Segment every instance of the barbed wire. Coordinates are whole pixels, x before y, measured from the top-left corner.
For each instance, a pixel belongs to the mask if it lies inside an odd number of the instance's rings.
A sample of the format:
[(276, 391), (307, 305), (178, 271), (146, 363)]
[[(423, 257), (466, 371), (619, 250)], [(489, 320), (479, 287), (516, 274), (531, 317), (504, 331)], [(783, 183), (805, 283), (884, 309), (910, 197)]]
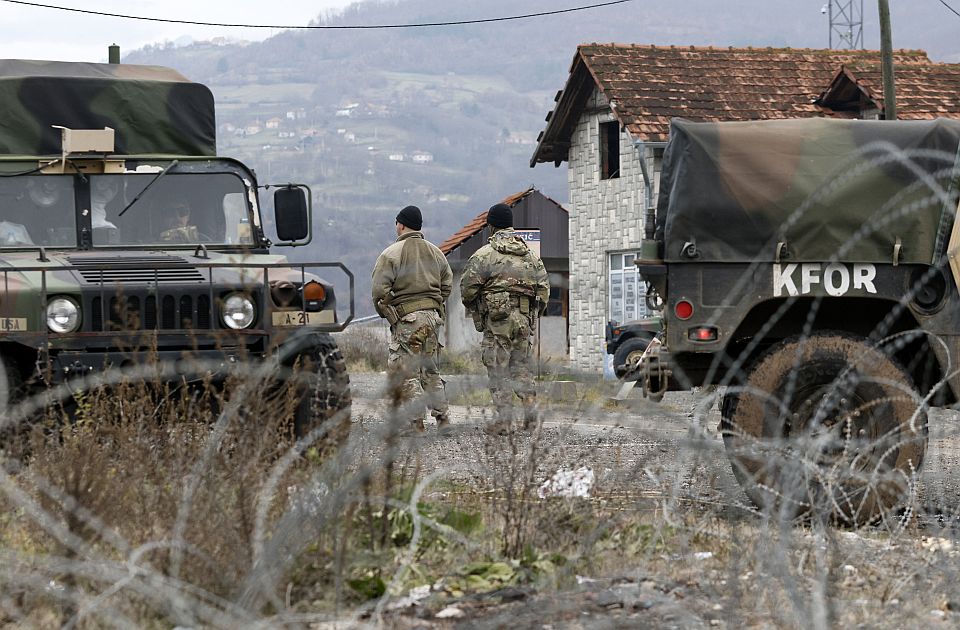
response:
[(940, 3), (952, 12), (959, 17), (960, 17), (960, 12), (959, 12), (951, 6), (944, 0), (939, 0)]

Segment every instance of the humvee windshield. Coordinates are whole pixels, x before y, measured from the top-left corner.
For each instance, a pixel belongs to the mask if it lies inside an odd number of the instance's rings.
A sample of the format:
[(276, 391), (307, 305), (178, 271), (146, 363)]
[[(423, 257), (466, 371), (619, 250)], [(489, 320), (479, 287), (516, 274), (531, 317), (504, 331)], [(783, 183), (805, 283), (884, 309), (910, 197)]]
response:
[(0, 177), (0, 247), (20, 247), (33, 245), (52, 246), (77, 246), (77, 231), (75, 224), (73, 176), (37, 176)]
[[(175, 247), (201, 244), (230, 245), (252, 243), (246, 190), (242, 180), (236, 175), (227, 173), (178, 173), (172, 170), (157, 180), (157, 173), (131, 173), (90, 175), (83, 179), (74, 175), (39, 175), (0, 178), (0, 247), (75, 247), (82, 242), (78, 235), (83, 228), (91, 230), (93, 247), (142, 246)], [(89, 194), (89, 212), (76, 212), (77, 203), (84, 205), (85, 194)], [(140, 198), (130, 205), (140, 192)]]

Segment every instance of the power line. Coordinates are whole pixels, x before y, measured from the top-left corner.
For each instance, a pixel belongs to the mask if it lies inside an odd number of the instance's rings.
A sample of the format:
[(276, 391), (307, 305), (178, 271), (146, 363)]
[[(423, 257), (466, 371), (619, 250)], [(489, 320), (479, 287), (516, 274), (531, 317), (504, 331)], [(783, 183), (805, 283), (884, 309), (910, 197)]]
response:
[(939, 0), (944, 6), (952, 12), (959, 17), (960, 17), (960, 13), (951, 6), (944, 0)]
[(277, 25), (222, 23), (172, 19), (113, 13), (31, 2), (20, 0), (0, 0), (9, 3), (98, 16), (124, 19), (203, 26), (273, 29), (297, 29), (342, 30), (421, 28), (477, 24), (526, 19), (587, 10), (620, 4), (634, 0), (615, 0), (583, 6), (564, 9), (519, 15), (454, 21), (405, 24), (345, 25)]

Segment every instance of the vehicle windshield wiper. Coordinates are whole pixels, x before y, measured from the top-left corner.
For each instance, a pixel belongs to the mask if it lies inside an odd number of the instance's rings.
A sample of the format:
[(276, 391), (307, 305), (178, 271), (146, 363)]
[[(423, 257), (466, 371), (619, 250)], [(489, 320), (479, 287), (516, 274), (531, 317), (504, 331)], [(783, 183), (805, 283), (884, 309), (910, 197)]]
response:
[(121, 216), (125, 213), (143, 196), (145, 192), (153, 186), (158, 180), (164, 176), (178, 164), (178, 160), (174, 160), (154, 177), (130, 202), (119, 212), (117, 216)]

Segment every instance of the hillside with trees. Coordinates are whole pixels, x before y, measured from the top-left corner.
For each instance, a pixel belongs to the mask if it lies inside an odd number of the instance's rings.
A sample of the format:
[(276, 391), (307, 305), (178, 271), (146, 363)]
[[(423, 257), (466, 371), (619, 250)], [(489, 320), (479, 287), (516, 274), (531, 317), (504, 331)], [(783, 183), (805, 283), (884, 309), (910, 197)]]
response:
[[(741, 0), (734, 15), (709, 0), (678, 2), (649, 0), (588, 11), (514, 21), (435, 28), (287, 31), (262, 42), (198, 42), (188, 45), (159, 44), (126, 54), (123, 62), (167, 65), (211, 87), (217, 101), (219, 153), (238, 157), (256, 168), (261, 183), (305, 182), (312, 187), (318, 239), (298, 257), (342, 260), (357, 274), (360, 312), (370, 313), (365, 297), (368, 275), (378, 251), (392, 239), (393, 219), (399, 207), (412, 203), (424, 208), (427, 238), (442, 241), (492, 203), (532, 185), (564, 204), (566, 200), (566, 169), (543, 165), (530, 170), (529, 161), (555, 95), (563, 86), (577, 43), (594, 41), (678, 45), (825, 47), (827, 25), (817, 6), (782, 2), (775, 9), (761, 0)], [(485, 0), (468, 3), (437, 3), (431, 0), (359, 3), (315, 23), (331, 26), (449, 21), (561, 9), (554, 0), (534, 0), (518, 4), (504, 0)], [(915, 34), (934, 60), (949, 61), (960, 51), (945, 20), (929, 26), (906, 12), (898, 18), (898, 47), (908, 47)]]

